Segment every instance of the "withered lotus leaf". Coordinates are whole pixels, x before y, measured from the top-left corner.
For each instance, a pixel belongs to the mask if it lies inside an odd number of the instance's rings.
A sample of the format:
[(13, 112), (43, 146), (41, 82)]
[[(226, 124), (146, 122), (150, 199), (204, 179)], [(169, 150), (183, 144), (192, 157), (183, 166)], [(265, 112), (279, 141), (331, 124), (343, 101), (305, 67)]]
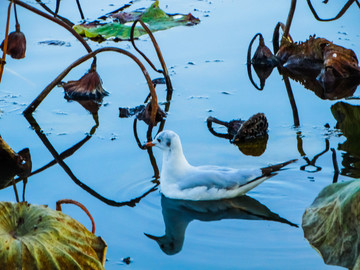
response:
[(341, 183), (336, 183), (326, 187), (322, 190), (309, 208), (307, 208), (303, 216), (302, 225), (305, 237), (316, 251), (321, 254), (323, 259), (326, 264), (343, 266), (349, 269), (360, 269), (360, 258), (359, 254), (360, 238), (359, 228), (360, 228), (360, 180), (354, 180)]
[[(84, 23), (77, 25), (73, 27), (76, 32), (81, 35), (90, 38), (108, 39), (113, 38), (122, 40), (126, 40), (130, 39), (131, 25), (128, 25), (137, 19), (141, 19), (149, 28), (153, 32), (164, 30), (178, 26), (191, 26), (200, 23), (199, 19), (194, 17), (191, 13), (187, 14), (166, 14), (159, 6), (159, 1), (155, 1), (148, 9), (131, 12), (110, 13), (98, 19), (113, 19), (103, 22), (105, 23), (99, 23), (99, 21)], [(143, 28), (138, 26), (134, 30), (134, 37), (136, 38), (147, 33)]]
[(102, 100), (103, 97), (108, 95), (108, 93), (102, 86), (102, 81), (98, 73), (94, 70), (90, 69), (88, 73), (84, 74), (79, 80), (70, 81), (62, 85), (65, 91), (65, 98), (69, 100)]
[(20, 203), (0, 202), (0, 264), (2, 269), (20, 269), (24, 270), (33, 269), (104, 269), (104, 262), (107, 245), (101, 238), (96, 236), (90, 232), (81, 224), (64, 213), (50, 209), (45, 206), (31, 205), (25, 202)]
[(358, 59), (353, 51), (337, 45), (324, 38), (315, 38), (315, 36), (310, 36), (310, 38), (304, 42), (293, 43), (286, 39), (283, 39), (279, 50), (276, 55), (285, 68), (291, 72), (298, 73), (299, 71), (312, 74), (316, 77), (321, 71), (320, 80), (325, 83), (331, 83), (337, 79), (342, 78), (348, 78), (353, 77), (359, 79), (360, 77), (360, 69), (358, 66)]

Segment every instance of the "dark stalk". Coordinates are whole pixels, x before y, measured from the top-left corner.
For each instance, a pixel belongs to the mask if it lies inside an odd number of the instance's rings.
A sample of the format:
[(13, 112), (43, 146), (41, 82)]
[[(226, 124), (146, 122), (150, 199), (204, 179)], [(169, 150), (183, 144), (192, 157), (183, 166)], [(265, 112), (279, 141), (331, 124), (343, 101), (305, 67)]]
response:
[(17, 13), (16, 4), (14, 4), (14, 12), (16, 25), (19, 25)]
[(252, 71), (251, 66), (252, 68), (251, 61), (251, 49), (254, 42), (257, 36), (262, 37), (262, 35), (261, 33), (257, 33), (252, 39), (249, 45), (247, 55), (247, 66), (248, 76), (251, 82), (255, 88), (259, 90), (263, 90), (263, 87), (258, 87), (256, 83), (254, 81), (252, 75)]
[[(148, 63), (153, 69), (155, 71), (163, 74), (166, 82), (167, 88), (167, 89), (171, 91), (173, 90), (170, 78), (168, 72), (167, 67), (163, 58), (159, 45), (158, 45), (156, 40), (151, 31), (146, 25), (145, 23), (138, 19), (139, 20), (135, 20), (132, 26), (131, 31), (130, 39), (132, 44), (135, 49)], [(162, 67), (162, 70), (157, 70), (156, 68), (149, 58), (140, 50), (139, 50), (135, 44), (134, 37), (134, 33), (135, 27), (138, 22), (139, 22), (144, 29), (148, 34), (152, 42), (157, 54), (159, 60)]]
[(283, 76), (283, 78), (286, 88), (288, 95), (292, 110), (293, 114), (294, 124), (295, 127), (298, 127), (300, 124), (297, 107), (296, 104), (294, 96), (292, 91), (290, 82), (288, 77), (287, 76)]
[[(321, 21), (333, 21), (338, 19), (344, 15), (344, 14), (347, 10), (354, 2), (355, 0), (349, 0), (335, 17), (328, 19), (323, 19), (319, 17), (313, 6), (311, 2), (311, 0), (307, 0), (308, 5), (312, 13), (316, 20)], [(356, 0), (356, 4), (357, 4), (360, 9), (360, 3)]]
[(337, 161), (336, 152), (334, 148), (331, 148), (332, 154), (332, 159), (334, 168), (334, 172), (333, 183), (337, 183), (339, 174), (339, 169)]
[[(54, 16), (55, 16), (55, 13), (40, 0), (36, 0), (36, 1), (42, 8), (46, 10), (46, 11)], [(68, 19), (58, 15), (56, 15), (56, 17), (67, 24), (71, 27), (75, 24), (73, 23), (69, 20)]]
[(286, 24), (283, 36), (286, 38), (290, 35), (289, 34), (290, 29), (294, 14), (296, 6), (296, 0), (292, 0), (291, 3), (291, 5), (290, 9), (286, 23)]

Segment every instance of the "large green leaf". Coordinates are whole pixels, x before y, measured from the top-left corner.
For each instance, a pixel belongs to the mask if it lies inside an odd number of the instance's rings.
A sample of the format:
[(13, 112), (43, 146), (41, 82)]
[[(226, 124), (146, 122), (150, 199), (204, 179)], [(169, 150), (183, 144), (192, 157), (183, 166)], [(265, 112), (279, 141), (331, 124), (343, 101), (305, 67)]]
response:
[[(137, 19), (140, 19), (147, 24), (148, 28), (153, 32), (163, 30), (182, 25), (192, 25), (197, 24), (201, 21), (190, 14), (186, 15), (180, 14), (168, 14), (159, 8), (159, 2), (156, 1), (147, 9), (143, 12), (138, 11), (127, 13), (123, 12), (117, 13), (113, 13), (107, 16), (107, 18), (112, 18), (113, 21), (106, 23), (93, 22), (76, 25), (74, 26), (74, 30), (81, 35), (91, 38), (102, 38), (104, 39), (115, 38), (123, 40), (127, 40), (130, 38), (131, 22), (133, 22)], [(138, 37), (147, 33), (141, 26), (136, 26), (134, 33), (134, 37)]]

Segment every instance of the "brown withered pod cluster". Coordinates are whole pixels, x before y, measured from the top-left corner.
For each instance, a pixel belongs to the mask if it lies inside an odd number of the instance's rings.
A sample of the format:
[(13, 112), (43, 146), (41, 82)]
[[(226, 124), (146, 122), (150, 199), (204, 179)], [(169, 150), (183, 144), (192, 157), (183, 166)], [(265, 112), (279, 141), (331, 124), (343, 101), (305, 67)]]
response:
[[(264, 89), (265, 81), (272, 71), (274, 67), (277, 67), (281, 75), (288, 77), (302, 84), (306, 88), (312, 91), (320, 98), (334, 100), (352, 96), (360, 82), (360, 69), (358, 61), (354, 51), (335, 44), (327, 39), (318, 37), (314, 35), (304, 42), (294, 42), (289, 33), (290, 27), (295, 10), (296, 2), (293, 0), (286, 26), (280, 22), (276, 25), (273, 36), (273, 41), (274, 53), (265, 45), (263, 37), (260, 33), (256, 34), (250, 43), (247, 58), (249, 79), (255, 87), (260, 90)], [(251, 48), (254, 41), (259, 35), (259, 44), (253, 56), (251, 56)], [(251, 70), (252, 65), (260, 81), (260, 86), (256, 85), (252, 77)], [(335, 18), (325, 20), (328, 21), (341, 17), (349, 6), (347, 3), (342, 10)], [(326, 21), (318, 17), (310, 1), (307, 2), (316, 19)], [(281, 38), (279, 32), (281, 28), (284, 32)]]
[[(222, 121), (214, 117), (207, 117), (207, 125), (210, 132), (214, 135), (218, 137), (229, 139), (230, 143), (237, 145), (240, 151), (246, 155), (256, 156), (260, 156), (265, 152), (267, 144), (268, 138), (268, 122), (266, 116), (262, 113), (257, 113), (245, 121), (240, 119), (232, 120), (228, 122)], [(213, 123), (214, 123), (227, 128), (227, 133), (220, 133), (214, 130)]]

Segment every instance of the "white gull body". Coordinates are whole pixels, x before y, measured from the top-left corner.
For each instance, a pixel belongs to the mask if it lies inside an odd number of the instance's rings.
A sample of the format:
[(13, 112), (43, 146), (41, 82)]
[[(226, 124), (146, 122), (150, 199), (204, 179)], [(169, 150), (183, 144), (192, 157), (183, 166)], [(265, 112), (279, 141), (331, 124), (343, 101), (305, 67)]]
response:
[(234, 169), (225, 167), (211, 166), (194, 166), (190, 165), (184, 156), (180, 139), (178, 135), (172, 131), (167, 130), (161, 132), (156, 136), (151, 145), (159, 147), (163, 152), (163, 159), (160, 177), (160, 189), (164, 196), (175, 199), (194, 200), (217, 200), (225, 198), (232, 198), (244, 194), (258, 185), (267, 179), (275, 175), (273, 172), (278, 170), (288, 164), (296, 160), (293, 160), (280, 164), (261, 169), (251, 170)]

